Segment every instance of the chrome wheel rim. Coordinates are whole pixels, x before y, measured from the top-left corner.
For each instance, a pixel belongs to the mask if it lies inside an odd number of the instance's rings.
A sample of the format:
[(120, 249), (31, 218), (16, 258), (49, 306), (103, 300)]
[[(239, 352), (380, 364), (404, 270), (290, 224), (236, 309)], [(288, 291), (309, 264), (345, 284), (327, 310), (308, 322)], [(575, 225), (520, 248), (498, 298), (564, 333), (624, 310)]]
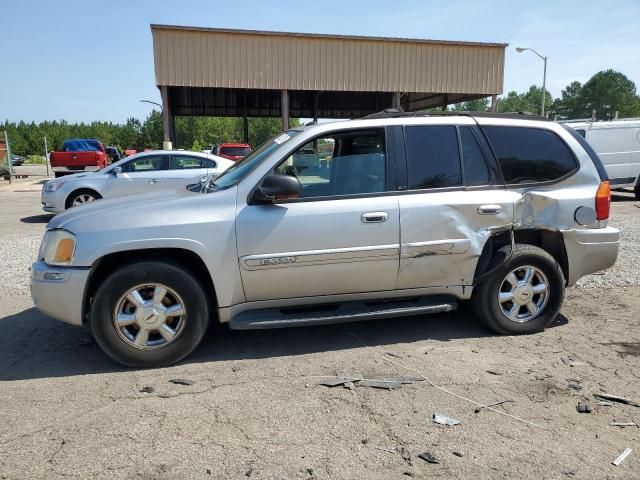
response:
[(549, 283), (545, 274), (539, 268), (528, 265), (516, 268), (509, 273), (502, 282), (499, 289), (497, 298), (502, 314), (508, 319), (515, 322), (521, 323), (530, 321), (541, 315), (547, 305), (549, 294)]
[(72, 203), (72, 207), (74, 207), (88, 203), (90, 203), (96, 200), (95, 197), (90, 194), (80, 194), (75, 197)]
[(151, 283), (138, 285), (125, 292), (117, 302), (113, 317), (113, 325), (120, 338), (129, 345), (137, 349), (150, 350), (162, 348), (174, 342), (183, 331), (186, 323), (186, 307), (181, 297), (173, 289), (158, 283)]

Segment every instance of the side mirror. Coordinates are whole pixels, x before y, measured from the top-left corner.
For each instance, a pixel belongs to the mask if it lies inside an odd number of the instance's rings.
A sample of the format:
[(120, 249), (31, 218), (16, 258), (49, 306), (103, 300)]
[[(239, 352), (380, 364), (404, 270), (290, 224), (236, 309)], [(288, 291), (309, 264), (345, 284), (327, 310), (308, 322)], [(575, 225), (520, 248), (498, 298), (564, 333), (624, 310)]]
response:
[(109, 172), (115, 176), (117, 176), (122, 173), (122, 167), (115, 167)]
[(270, 175), (264, 179), (260, 186), (255, 190), (252, 196), (252, 203), (272, 203), (277, 200), (281, 200), (299, 197), (301, 190), (301, 185), (296, 177), (285, 175)]

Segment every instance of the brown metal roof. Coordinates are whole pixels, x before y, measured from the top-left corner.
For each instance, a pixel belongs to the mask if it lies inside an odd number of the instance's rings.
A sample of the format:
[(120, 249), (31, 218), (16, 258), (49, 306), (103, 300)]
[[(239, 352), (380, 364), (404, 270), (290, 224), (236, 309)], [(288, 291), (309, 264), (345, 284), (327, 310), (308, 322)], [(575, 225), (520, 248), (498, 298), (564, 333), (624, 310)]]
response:
[(482, 95), (501, 94), (503, 87), (504, 51), (506, 44), (334, 35), (186, 27), (181, 26), (151, 25), (153, 37), (156, 85), (188, 87), (338, 91), (400, 92), (436, 94), (440, 93)]

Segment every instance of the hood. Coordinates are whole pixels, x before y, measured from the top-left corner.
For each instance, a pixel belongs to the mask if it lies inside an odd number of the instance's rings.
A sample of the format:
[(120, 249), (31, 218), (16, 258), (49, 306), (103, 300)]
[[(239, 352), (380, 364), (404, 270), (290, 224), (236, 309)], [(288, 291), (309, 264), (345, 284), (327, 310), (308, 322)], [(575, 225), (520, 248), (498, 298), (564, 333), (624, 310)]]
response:
[(159, 191), (100, 200), (67, 210), (55, 216), (47, 225), (47, 229), (64, 228), (73, 231), (73, 226), (91, 218), (91, 223), (99, 223), (103, 222), (106, 230), (113, 222), (117, 225), (119, 217), (125, 216), (130, 217), (143, 211), (147, 215), (150, 210), (157, 211), (165, 209), (177, 199), (187, 196), (191, 197), (203, 194), (186, 191), (170, 191)]
[(101, 172), (99, 171), (93, 171), (89, 172), (84, 172), (73, 174), (66, 175), (49, 180), (46, 183), (58, 181), (65, 181), (72, 180), (89, 176), (92, 176), (97, 174)]

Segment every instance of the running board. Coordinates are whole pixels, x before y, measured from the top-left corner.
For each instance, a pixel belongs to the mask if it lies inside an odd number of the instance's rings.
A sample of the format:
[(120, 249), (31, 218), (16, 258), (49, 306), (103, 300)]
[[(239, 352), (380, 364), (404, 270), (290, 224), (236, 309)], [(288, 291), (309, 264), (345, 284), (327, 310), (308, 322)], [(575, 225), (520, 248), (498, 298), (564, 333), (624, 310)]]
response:
[(229, 328), (237, 330), (264, 329), (307, 326), (368, 320), (447, 312), (457, 309), (457, 302), (450, 298), (423, 297), (418, 299), (410, 300), (381, 301), (373, 302), (355, 302), (302, 308), (298, 307), (292, 308), (255, 310), (242, 312), (229, 322)]

